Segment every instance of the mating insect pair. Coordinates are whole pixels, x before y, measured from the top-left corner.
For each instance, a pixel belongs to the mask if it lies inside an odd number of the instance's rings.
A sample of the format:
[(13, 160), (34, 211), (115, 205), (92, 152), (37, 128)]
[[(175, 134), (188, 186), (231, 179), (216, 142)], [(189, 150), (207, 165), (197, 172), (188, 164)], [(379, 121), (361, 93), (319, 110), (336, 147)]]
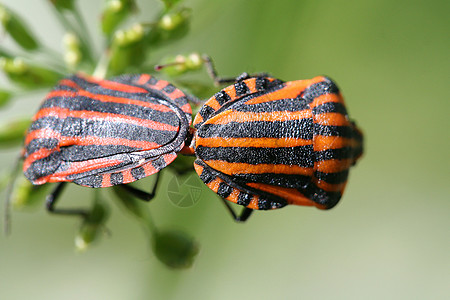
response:
[[(203, 182), (222, 198), (246, 207), (240, 214), (236, 214), (228, 203), (224, 201), (236, 221), (245, 221), (253, 210), (266, 210), (280, 208), (289, 204), (313, 206), (322, 209), (332, 208), (340, 199), (346, 184), (349, 169), (362, 154), (362, 134), (348, 117), (342, 96), (334, 82), (325, 77), (286, 82), (264, 75), (251, 77), (245, 73), (204, 103), (191, 125), (191, 109), (188, 96), (168, 82), (147, 74), (123, 75), (106, 81), (83, 75), (74, 75), (63, 80), (48, 94), (36, 115), (25, 139), (23, 171), (26, 177), (34, 184), (61, 182), (47, 199), (48, 210), (55, 213), (84, 215), (85, 211), (56, 209), (55, 204), (66, 182), (97, 188), (119, 185), (138, 197), (149, 200), (154, 196), (158, 180), (149, 194), (126, 184), (159, 172), (173, 161), (179, 153), (197, 156), (193, 166)], [(214, 78), (222, 83), (232, 80)], [(207, 65), (214, 76), (212, 65)]]

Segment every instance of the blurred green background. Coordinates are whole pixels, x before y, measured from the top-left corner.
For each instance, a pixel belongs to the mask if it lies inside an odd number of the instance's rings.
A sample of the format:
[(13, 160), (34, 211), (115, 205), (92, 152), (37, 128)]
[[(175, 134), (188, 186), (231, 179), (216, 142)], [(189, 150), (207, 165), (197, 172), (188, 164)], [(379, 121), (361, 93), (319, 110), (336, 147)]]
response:
[[(179, 271), (168, 269), (156, 260), (149, 247), (148, 238), (137, 223), (113, 203), (108, 228), (113, 234), (103, 236), (99, 243), (83, 254), (74, 253), (73, 239), (80, 220), (48, 216), (42, 205), (29, 212), (13, 212), (13, 234), (7, 238), (0, 236), (0, 299), (317, 299), (450, 299), (450, 189), (449, 124), (450, 34), (450, 1), (400, 1), (382, 0), (362, 1), (288, 0), (266, 1), (222, 1), (188, 0), (184, 3), (193, 9), (192, 29), (185, 38), (158, 51), (154, 56), (198, 51), (212, 56), (220, 74), (233, 76), (245, 72), (268, 72), (283, 80), (303, 79), (326, 73), (338, 83), (345, 97), (350, 113), (365, 133), (365, 156), (352, 171), (345, 195), (337, 207), (329, 211), (300, 207), (291, 207), (269, 212), (258, 212), (245, 224), (234, 224), (215, 194), (205, 188), (197, 205), (187, 208), (175, 207), (164, 192), (171, 177), (170, 171), (163, 176), (159, 198), (148, 205), (159, 228), (180, 229), (195, 237), (200, 245), (200, 252), (192, 268)], [(7, 0), (2, 2), (20, 12), (41, 39), (55, 49), (59, 49), (62, 32), (49, 10), (46, 1)], [(32, 115), (44, 94), (39, 94), (16, 101), (6, 110), (0, 111), (2, 121), (21, 115)], [(93, 33), (98, 36), (98, 17), (102, 2), (84, 1), (78, 1)], [(72, 185), (63, 202), (68, 206), (89, 205), (90, 189)], [(1, 169), (9, 168), (19, 149), (1, 149)], [(140, 8), (151, 16), (155, 14), (155, 2), (138, 1)], [(0, 37), (0, 43), (10, 45), (6, 38)], [(115, 202), (106, 191), (102, 197)]]

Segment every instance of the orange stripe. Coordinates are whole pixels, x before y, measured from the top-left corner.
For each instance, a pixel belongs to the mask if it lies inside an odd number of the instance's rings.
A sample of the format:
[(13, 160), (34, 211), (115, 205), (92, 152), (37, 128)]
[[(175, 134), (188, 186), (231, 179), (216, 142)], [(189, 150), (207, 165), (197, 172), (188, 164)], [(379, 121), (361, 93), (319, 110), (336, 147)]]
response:
[(241, 192), (238, 189), (234, 188), (233, 188), (232, 192), (226, 199), (234, 203), (237, 203), (239, 194)]
[(231, 99), (231, 101), (235, 100), (236, 98), (236, 93), (235, 86), (233, 85), (231, 85), (227, 87), (222, 90), (227, 93)]
[(314, 150), (315, 151), (321, 151), (329, 149), (337, 149), (345, 147), (353, 147), (357, 146), (357, 144), (356, 140), (352, 139), (335, 136), (326, 136), (316, 135), (314, 138), (314, 144), (313, 142)]
[(287, 174), (299, 174), (309, 176), (311, 176), (313, 172), (313, 168), (307, 168), (296, 166), (285, 165), (279, 164), (259, 164), (255, 165), (244, 163), (231, 163), (223, 161), (217, 160), (208, 160), (204, 162), (214, 169), (222, 172), (229, 175), (240, 174), (260, 174), (264, 173)]
[(49, 99), (55, 97), (71, 97), (76, 98), (74, 97), (82, 96), (102, 102), (107, 102), (136, 105), (143, 107), (148, 107), (158, 111), (165, 112), (173, 111), (172, 109), (164, 105), (151, 103), (144, 101), (136, 100), (123, 97), (118, 97), (107, 95), (95, 94), (82, 90), (75, 92), (59, 90), (60, 91), (53, 91), (47, 94), (46, 99)]
[(314, 122), (322, 125), (343, 126), (348, 126), (350, 125), (349, 121), (345, 115), (340, 113), (326, 113), (324, 114), (315, 115), (314, 118)]
[(198, 113), (197, 113), (194, 119), (193, 125), (196, 126), (196, 125), (201, 123), (205, 121), (204, 120), (202, 116)]
[(276, 186), (266, 184), (256, 183), (247, 183), (247, 185), (256, 189), (267, 192), (280, 197), (288, 201), (289, 204), (307, 206), (318, 206), (323, 207), (306, 197), (297, 190), (293, 188), (287, 188)]
[(103, 88), (112, 90), (130, 93), (148, 93), (148, 91), (142, 88), (116, 82), (103, 79), (100, 79), (89, 76), (83, 76), (86, 81), (97, 84)]
[(259, 210), (259, 206), (258, 205), (260, 197), (259, 195), (253, 195), (253, 197), (249, 204), (249, 205), (245, 206), (248, 208), (256, 210)]
[(77, 136), (73, 137), (69, 136), (61, 136), (60, 139), (59, 146), (63, 146), (80, 145), (84, 146), (93, 145), (120, 145), (138, 148), (145, 150), (154, 149), (160, 147), (162, 146), (154, 142), (138, 141), (119, 138), (104, 138), (93, 136), (85, 136), (81, 137)]
[(128, 183), (136, 181), (136, 179), (132, 176), (131, 171), (130, 169), (126, 170), (125, 170), (121, 172), (123, 176), (123, 184)]
[(39, 179), (40, 182), (55, 182), (68, 181), (66, 178), (67, 175), (77, 174), (89, 171), (103, 168), (110, 167), (120, 164), (123, 161), (109, 159), (105, 158), (101, 158), (99, 159), (95, 159), (87, 161), (76, 162), (72, 162), (67, 170), (46, 176)]
[(196, 139), (196, 147), (200, 146), (211, 147), (252, 147), (271, 148), (275, 148), (294, 147), (301, 146), (312, 145), (313, 141), (311, 140), (288, 138), (278, 139), (280, 138), (221, 138), (217, 137), (207, 138), (201, 138), (197, 136)]
[(339, 192), (342, 194), (345, 188), (347, 182), (336, 184), (331, 184), (324, 181), (319, 181), (317, 179), (314, 181), (317, 181), (315, 184), (320, 188), (328, 192)]
[(111, 122), (124, 123), (140, 126), (143, 126), (151, 129), (171, 131), (178, 131), (178, 127), (173, 126), (155, 121), (142, 119), (123, 115), (120, 114), (104, 113), (89, 111), (73, 111), (66, 109), (53, 107), (51, 108), (45, 108), (40, 110), (36, 115), (36, 119), (48, 116), (54, 116), (60, 118), (72, 117), (85, 119), (98, 120), (102, 120)]
[(158, 170), (153, 167), (152, 162), (149, 162), (144, 164), (140, 167), (144, 168), (145, 175), (148, 176), (149, 176), (158, 172)]
[(168, 96), (172, 99), (176, 99), (182, 97), (186, 96), (185, 95), (182, 91), (176, 88), (172, 93), (168, 94)]
[(270, 93), (264, 94), (258, 97), (251, 99), (244, 103), (249, 104), (254, 104), (268, 102), (288, 98), (295, 98), (305, 89), (309, 86), (315, 83), (323, 81), (325, 77), (316, 77), (310, 80), (301, 80), (286, 82), (284, 87), (280, 89)]
[(48, 128), (42, 128), (44, 129), (40, 129), (34, 130), (28, 133), (25, 138), (24, 146), (27, 146), (32, 140), (41, 138), (45, 138), (47, 139), (52, 138), (59, 139), (60, 137), (60, 133)]
[(315, 107), (329, 102), (344, 103), (342, 96), (339, 94), (324, 94), (314, 99), (314, 100), (310, 105), (311, 109)]
[(58, 85), (62, 85), (77, 89), (80, 89), (80, 86), (71, 80), (67, 79), (63, 79), (58, 82)]
[(334, 173), (343, 171), (349, 169), (352, 164), (353, 160), (351, 159), (345, 159), (341, 160), (335, 159), (332, 159), (324, 161), (319, 161), (315, 162), (315, 170), (318, 171), (325, 173)]
[(267, 121), (269, 122), (278, 121), (297, 120), (307, 118), (312, 118), (311, 110), (305, 110), (292, 112), (290, 111), (277, 111), (265, 113), (243, 112), (228, 110), (217, 115), (212, 118), (208, 119), (207, 124), (227, 124), (231, 122), (236, 122), (241, 123), (261, 121)]
[(52, 153), (55, 152), (55, 149), (50, 149), (42, 148), (37, 151), (27, 156), (23, 164), (23, 171), (25, 171), (29, 168), (31, 164), (37, 160), (44, 158), (48, 156)]
[(141, 75), (137, 81), (137, 84), (142, 85), (146, 84), (150, 79), (152, 77), (148, 74), (141, 74)]
[(155, 83), (157, 84), (151, 85), (149, 84), (147, 85), (154, 89), (161, 90), (169, 84), (169, 82), (163, 80), (159, 80)]
[(220, 183), (221, 183), (224, 181), (218, 177), (217, 177), (206, 185), (208, 186), (208, 187), (216, 193), (217, 193)]
[(102, 180), (101, 187), (104, 187), (102, 188), (113, 186), (111, 185), (111, 181), (110, 179), (111, 173), (107, 173), (102, 175)]
[(251, 93), (253, 93), (257, 92), (256, 85), (256, 80), (255, 78), (252, 78), (248, 79), (244, 81), (248, 87)]

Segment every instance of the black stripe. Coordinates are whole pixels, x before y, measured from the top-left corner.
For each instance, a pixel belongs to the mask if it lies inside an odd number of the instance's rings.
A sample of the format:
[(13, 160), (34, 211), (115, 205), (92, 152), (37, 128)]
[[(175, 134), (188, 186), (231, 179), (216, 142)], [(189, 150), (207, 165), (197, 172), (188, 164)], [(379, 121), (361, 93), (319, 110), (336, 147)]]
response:
[(137, 151), (142, 150), (141, 148), (137, 148), (120, 145), (72, 145), (70, 146), (60, 147), (61, 159), (65, 161), (84, 161), (97, 158), (106, 157), (120, 153), (129, 153)]
[(208, 169), (201, 161), (197, 160), (196, 159), (195, 163), (201, 166), (203, 166), (203, 168), (202, 172), (199, 177), (200, 177), (201, 180), (206, 184), (210, 183), (212, 181), (217, 177), (211, 173)]
[(112, 186), (113, 186), (124, 183), (123, 182), (123, 174), (121, 173), (112, 173), (110, 176), (110, 182)]
[(324, 205), (325, 205), (327, 209), (329, 209), (335, 206), (339, 201), (341, 197), (342, 196), (340, 192), (327, 192), (313, 184), (309, 184), (305, 189), (299, 191), (301, 192), (308, 198), (319, 204)]
[(76, 88), (62, 84), (57, 85), (54, 89), (54, 91), (65, 91), (76, 92), (80, 89)]
[(333, 173), (325, 173), (318, 171), (314, 171), (314, 175), (317, 179), (322, 180), (330, 184), (338, 184), (343, 183), (347, 180), (349, 172), (348, 168), (347, 170), (342, 171)]
[(313, 108), (312, 112), (315, 116), (317, 114), (332, 113), (339, 113), (345, 115), (347, 115), (347, 112), (345, 107), (342, 103), (332, 102), (328, 102), (321, 105), (317, 106)]
[(337, 136), (347, 138), (352, 138), (354, 134), (353, 129), (349, 126), (341, 126), (323, 125), (316, 123), (314, 123), (314, 135), (331, 136)]
[(146, 84), (151, 85), (155, 85), (157, 84), (159, 80), (152, 76), (151, 76), (147, 82), (146, 83)]
[(253, 195), (241, 191), (238, 196), (237, 203), (237, 204), (245, 206), (248, 206), (251, 201), (253, 197)]
[(230, 96), (224, 91), (222, 90), (215, 94), (215, 98), (217, 102), (221, 105), (222, 105), (227, 102), (231, 100)]
[(142, 178), (146, 177), (145, 171), (143, 167), (141, 166), (139, 167), (137, 167), (130, 170), (131, 174), (135, 180), (138, 180)]
[(217, 192), (217, 194), (223, 198), (227, 198), (233, 191), (233, 188), (229, 186), (229, 185), (224, 182), (221, 182), (219, 185)]
[(236, 93), (236, 98), (237, 98), (241, 97), (250, 93), (250, 89), (248, 87), (245, 82), (241, 81), (237, 82), (234, 85)]
[(39, 150), (44, 148), (47, 149), (55, 149), (57, 146), (59, 142), (60, 141), (54, 138), (37, 138), (39, 139), (34, 139), (30, 141), (28, 145), (25, 147), (26, 151), (26, 155), (29, 155)]
[(245, 147), (210, 147), (198, 146), (196, 149), (196, 153), (197, 157), (204, 161), (213, 160), (219, 160), (234, 163), (246, 163), (255, 165), (260, 164), (275, 164), (292, 165), (306, 167), (313, 167), (314, 163), (313, 160), (314, 154), (313, 145), (307, 145), (303, 146), (280, 148)]
[(165, 161), (163, 156), (160, 156), (151, 162), (153, 167), (157, 170), (160, 170), (166, 167), (167, 165)]
[(233, 110), (243, 112), (265, 113), (277, 111), (286, 111), (295, 112), (310, 109), (308, 103), (301, 99), (292, 99), (288, 98), (276, 100), (272, 101), (253, 104), (247, 104), (244, 102), (251, 99), (244, 99), (230, 108)]
[(314, 157), (315, 161), (322, 161), (334, 159), (342, 160), (344, 159), (348, 159), (352, 158), (353, 148), (349, 147), (344, 147), (340, 148), (334, 149), (329, 149), (321, 151), (315, 151), (314, 153)]
[(195, 125), (195, 128), (199, 128), (208, 118), (211, 114), (215, 112), (215, 110), (211, 107), (207, 105), (203, 105), (201, 109), (200, 109), (198, 113), (203, 119), (203, 121), (202, 122)]
[(331, 80), (331, 79), (327, 78), (325, 80), (321, 82), (315, 83), (306, 88), (299, 96), (304, 99), (309, 103), (311, 103), (316, 98), (322, 95), (327, 94), (335, 94), (339, 93), (339, 90), (335, 83)]
[(175, 91), (176, 87), (169, 83), (168, 85), (161, 89), (165, 92), (169, 94)]
[(294, 174), (286, 174), (266, 173), (261, 174), (237, 174), (232, 177), (244, 184), (248, 182), (261, 183), (277, 186), (289, 188), (294, 188), (301, 189), (308, 185), (311, 181), (311, 177), (302, 175)]
[(262, 91), (266, 89), (268, 89), (267, 88), (269, 84), (269, 80), (265, 77), (256, 77), (255, 80), (255, 87), (257, 91)]
[(73, 182), (79, 185), (86, 186), (94, 188), (97, 188), (102, 187), (103, 175), (98, 174), (96, 175), (88, 176), (80, 178), (73, 180)]
[(150, 99), (154, 98), (159, 99), (163, 99), (169, 101), (172, 99), (163, 92), (145, 85), (139, 85), (130, 81), (135, 81), (134, 77), (127, 82), (126, 77), (121, 78), (125, 80), (119, 81), (115, 81), (115, 78), (109, 80), (129, 85), (132, 87), (138, 87), (143, 89), (148, 92), (136, 93), (132, 93), (115, 90), (106, 88), (99, 85), (95, 83), (88, 82), (82, 78), (76, 77), (70, 79), (80, 86), (80, 88), (94, 94), (126, 98), (134, 99), (139, 100), (146, 101), (146, 99)]
[(24, 173), (25, 177), (32, 181), (50, 175), (54, 173), (59, 169), (60, 172), (62, 167), (61, 160), (61, 152), (52, 152), (47, 156), (31, 163), (31, 165), (26, 169)]
[[(52, 108), (56, 107), (66, 109), (73, 111), (89, 111), (103, 113), (108, 113), (118, 115), (122, 115), (146, 120), (150, 120), (173, 126), (177, 126), (179, 123), (179, 119), (173, 111), (165, 112), (159, 111), (151, 108), (133, 104), (129, 104), (110, 102), (105, 102), (82, 96), (74, 97), (69, 98), (65, 97), (56, 97), (47, 99), (40, 108)], [(145, 101), (158, 105), (162, 104), (155, 99), (151, 101)], [(142, 100), (141, 98), (136, 100)]]
[(272, 138), (297, 138), (311, 140), (313, 137), (313, 130), (312, 132), (313, 125), (312, 118), (307, 118), (298, 120), (276, 121), (271, 122), (267, 121), (260, 121), (237, 123), (239, 122), (230, 122), (226, 124), (203, 124), (198, 130), (198, 136), (203, 138), (212, 137), (244, 138), (261, 138), (265, 137)]
[(62, 136), (74, 137), (95, 136), (101, 138), (122, 138), (130, 140), (141, 141), (154, 142), (160, 145), (168, 144), (174, 138), (177, 133), (174, 131), (169, 131), (157, 130), (131, 124), (117, 122), (113, 122), (101, 120), (84, 119), (69, 117), (70, 118), (61, 119), (54, 117), (44, 117), (37, 120), (31, 124), (30, 130), (47, 129), (51, 129), (57, 132), (60, 132)]

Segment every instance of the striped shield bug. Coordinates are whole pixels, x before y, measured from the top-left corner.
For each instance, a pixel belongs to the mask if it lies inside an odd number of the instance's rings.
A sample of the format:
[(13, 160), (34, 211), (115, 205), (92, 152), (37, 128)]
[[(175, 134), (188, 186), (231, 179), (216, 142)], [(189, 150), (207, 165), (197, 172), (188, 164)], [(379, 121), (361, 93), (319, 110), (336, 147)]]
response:
[(335, 83), (328, 78), (320, 76), (312, 79), (286, 82), (266, 76), (250, 77), (244, 73), (238, 81), (222, 90), (206, 101), (194, 120), (195, 131), (191, 146), (197, 158), (194, 164), (195, 170), (207, 186), (223, 198), (246, 207), (241, 216), (236, 218), (243, 221), (254, 210), (264, 210), (280, 208), (288, 204), (312, 206), (322, 209), (329, 209), (336, 205), (341, 197), (347, 181), (349, 169), (362, 154), (362, 134), (348, 116), (343, 99)]
[[(209, 73), (217, 84), (232, 83), (207, 100), (196, 115), (192, 127), (189, 100), (196, 101), (166, 81), (156, 79), (149, 74), (123, 75), (106, 81), (83, 75), (75, 75), (62, 80), (47, 96), (35, 117), (25, 139), (23, 170), (27, 178), (34, 184), (61, 182), (47, 198), (47, 208), (52, 213), (86, 215), (85, 211), (55, 209), (54, 205), (66, 182), (97, 188), (119, 185), (136, 196), (145, 200), (153, 199), (158, 182), (158, 176), (151, 192), (145, 192), (125, 184), (159, 172), (173, 161), (179, 153), (196, 156), (194, 169), (206, 185), (219, 195), (236, 221), (245, 221), (254, 210), (267, 210), (280, 208), (289, 204), (311, 206), (321, 209), (330, 209), (338, 203), (346, 185), (349, 169), (362, 154), (363, 134), (349, 118), (341, 93), (333, 81), (321, 75), (312, 79), (285, 82), (264, 74), (252, 76), (244, 73), (235, 79), (219, 79), (209, 57), (203, 57)], [(234, 212), (228, 201), (245, 207), (239, 215)]]
[[(54, 205), (66, 182), (73, 182), (80, 185), (97, 188), (114, 186), (129, 183), (158, 172), (172, 162), (183, 147), (191, 122), (191, 109), (186, 95), (167, 81), (159, 80), (147, 74), (135, 75), (124, 75), (107, 80), (100, 80), (89, 76), (78, 74), (64, 79), (48, 94), (34, 118), (26, 136), (23, 154), (24, 159), (23, 170), (26, 177), (34, 184), (41, 184), (49, 182), (61, 182), (47, 198), (47, 209), (53, 213), (86, 215), (83, 210), (65, 210), (55, 209)], [(154, 193), (146, 193), (129, 186), (121, 186), (141, 198), (151, 199)], [(157, 179), (153, 190), (157, 187)]]

